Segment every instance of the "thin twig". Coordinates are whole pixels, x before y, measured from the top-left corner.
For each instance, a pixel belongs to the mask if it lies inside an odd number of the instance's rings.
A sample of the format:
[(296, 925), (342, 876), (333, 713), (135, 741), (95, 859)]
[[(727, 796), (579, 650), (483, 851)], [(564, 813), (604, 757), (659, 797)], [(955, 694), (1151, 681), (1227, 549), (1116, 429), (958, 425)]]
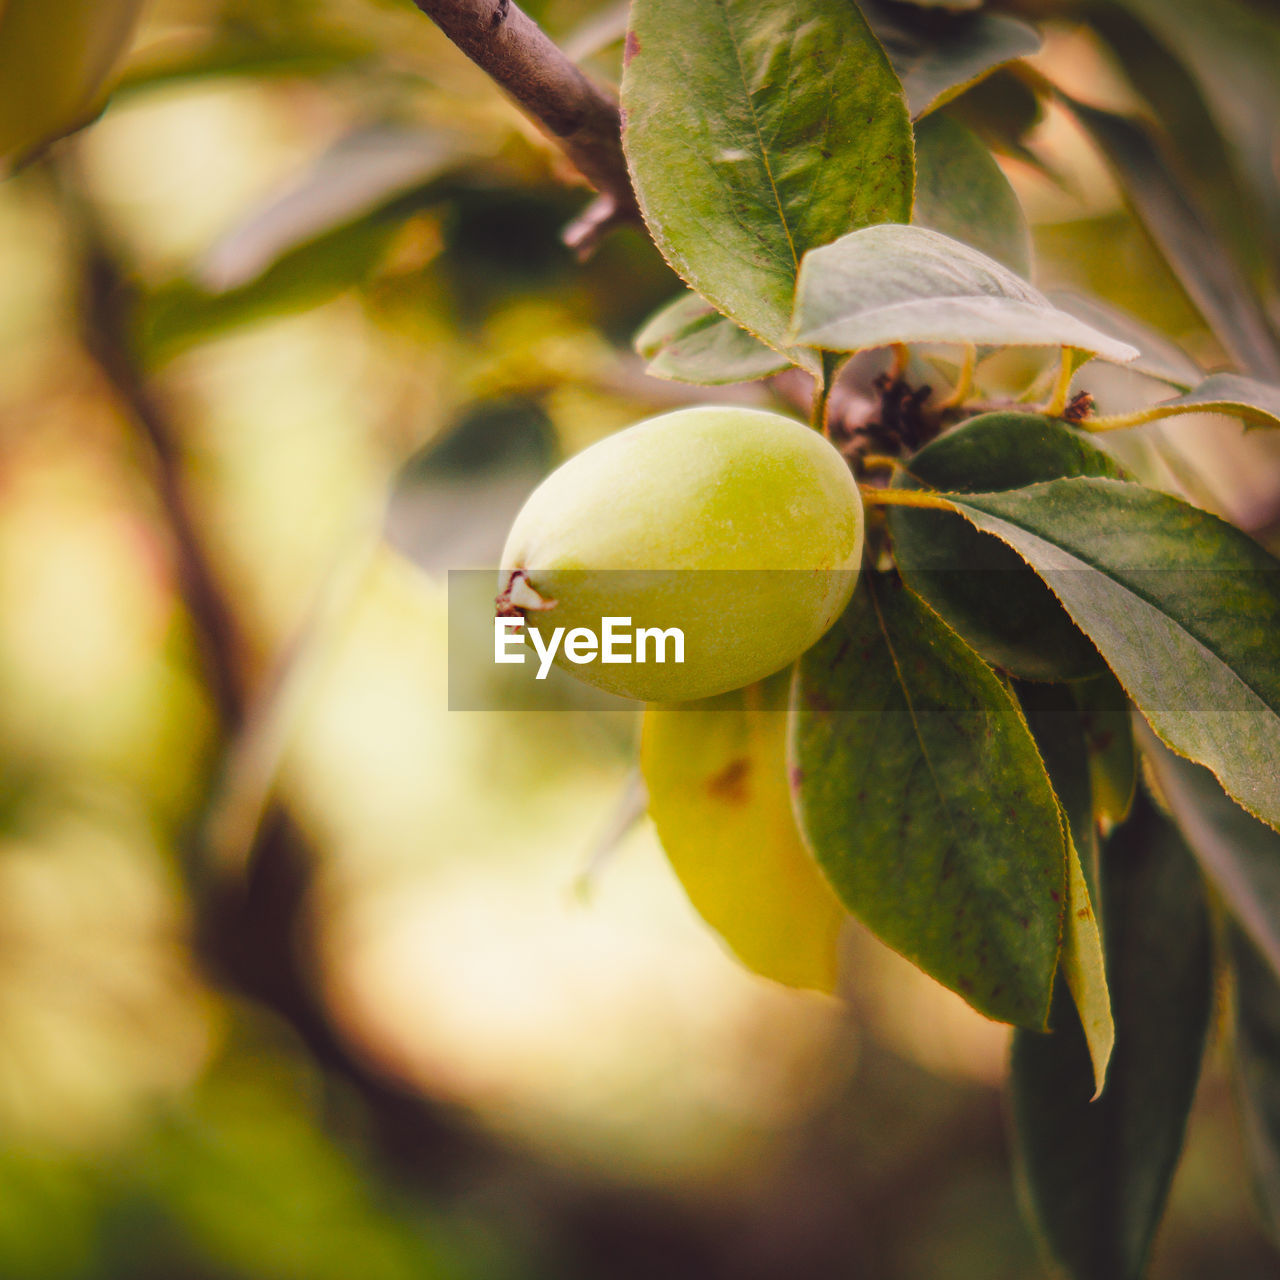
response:
[(639, 221), (639, 213), (621, 145), (621, 113), (616, 99), (579, 69), (512, 0), (415, 0), (416, 7), (433, 20), (456, 46), (503, 88), (603, 197), (565, 231), (566, 241), (581, 254), (587, 253), (604, 230), (626, 220)]
[[(476, 1163), (506, 1163), (501, 1145), (448, 1108), (381, 1073), (348, 1044), (336, 1024), (312, 971), (315, 942), (310, 907), (316, 859), (306, 837), (282, 805), (269, 806), (247, 863), (230, 874), (225, 866), (211, 864), (197, 832), (185, 861), (195, 913), (195, 949), (207, 975), (224, 988), (258, 1002), (285, 1020), (321, 1067), (364, 1100), (368, 1117), (367, 1132), (384, 1162), (402, 1176), (417, 1179)], [(82, 340), (141, 438), (150, 448), (158, 504), (173, 542), (178, 590), (188, 611), (218, 716), (221, 743), (235, 742), (242, 729), (247, 709), (244, 648), (236, 619), (204, 549), (184, 486), (180, 429), (150, 385), (131, 342), (136, 301), (133, 288), (91, 202), (85, 199), (71, 153), (66, 153), (54, 175), (82, 252)]]
[(248, 702), (245, 681), (247, 648), (201, 539), (184, 482), (180, 437), (163, 402), (144, 378), (131, 345), (136, 297), (91, 208), (76, 192), (76, 176), (63, 183), (64, 205), (75, 219), (82, 246), (82, 337), (85, 347), (152, 452), (156, 490), (170, 536), (178, 591), (191, 619), (210, 694), (225, 733), (232, 736), (242, 724)]

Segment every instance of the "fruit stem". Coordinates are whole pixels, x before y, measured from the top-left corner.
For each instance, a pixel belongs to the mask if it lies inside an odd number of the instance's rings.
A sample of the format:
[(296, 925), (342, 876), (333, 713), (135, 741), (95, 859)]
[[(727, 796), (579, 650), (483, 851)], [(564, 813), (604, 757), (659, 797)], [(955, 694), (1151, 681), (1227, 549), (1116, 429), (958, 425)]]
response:
[(1070, 348), (1062, 347), (1060, 362), (1049, 399), (1041, 409), (1044, 414), (1051, 417), (1062, 417), (1069, 401), (1070, 385), (1075, 371), (1070, 355)]
[(942, 496), (918, 490), (900, 489), (888, 489), (875, 486), (858, 485), (864, 502), (869, 505), (893, 505), (944, 510), (954, 512), (955, 508), (952, 502)]
[(900, 468), (902, 464), (900, 459), (890, 455), (869, 453), (861, 456), (859, 460), (860, 466), (864, 471), (879, 470), (887, 470), (892, 471)]
[(941, 410), (950, 409), (961, 405), (972, 389), (976, 362), (976, 344), (966, 344), (963, 360), (951, 393), (936, 405), (936, 409)]
[(1158, 404), (1127, 413), (1083, 419), (1078, 425), (1091, 432), (1101, 432), (1126, 428), (1140, 425), (1173, 415), (1166, 405)]

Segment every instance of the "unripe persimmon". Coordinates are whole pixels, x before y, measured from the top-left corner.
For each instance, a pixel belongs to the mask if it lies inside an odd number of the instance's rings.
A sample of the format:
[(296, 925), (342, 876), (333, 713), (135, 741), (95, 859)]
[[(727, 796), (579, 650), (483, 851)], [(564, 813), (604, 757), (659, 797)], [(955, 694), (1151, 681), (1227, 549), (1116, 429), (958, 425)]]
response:
[(684, 662), (674, 662), (674, 644), (659, 663), (656, 642), (640, 662), (639, 641), (617, 662), (566, 660), (564, 645), (558, 648), (555, 661), (592, 684), (624, 696), (660, 703), (698, 699), (750, 684), (786, 666), (816, 642), (840, 615), (853, 592), (864, 544), (861, 495), (844, 458), (815, 430), (779, 414), (737, 407), (696, 407), (652, 417), (597, 443), (567, 461), (537, 488), (514, 521), (503, 556), (498, 613), (523, 615), (527, 626), (549, 642), (556, 628), (582, 628), (599, 635), (604, 618), (629, 619), (631, 628), (682, 632)]

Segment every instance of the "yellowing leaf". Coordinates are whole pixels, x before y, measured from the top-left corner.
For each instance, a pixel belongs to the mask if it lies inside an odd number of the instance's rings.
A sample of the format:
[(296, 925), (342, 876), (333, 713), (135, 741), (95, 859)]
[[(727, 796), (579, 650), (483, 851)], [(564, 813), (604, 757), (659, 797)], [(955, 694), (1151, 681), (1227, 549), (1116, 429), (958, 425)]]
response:
[(641, 759), (651, 813), (665, 851), (693, 906), (747, 967), (764, 976), (792, 986), (834, 991), (837, 975), (837, 942), (845, 913), (801, 840), (791, 808), (785, 761), (787, 695), (791, 675), (784, 671), (755, 686), (696, 703), (648, 708), (644, 718)]
[(1115, 1038), (1100, 932), (1079, 856), (1065, 822), (1068, 847), (1067, 908), (1060, 961), (1062, 972), (1078, 1012), (1093, 1066), (1096, 1098), (1101, 1095)]

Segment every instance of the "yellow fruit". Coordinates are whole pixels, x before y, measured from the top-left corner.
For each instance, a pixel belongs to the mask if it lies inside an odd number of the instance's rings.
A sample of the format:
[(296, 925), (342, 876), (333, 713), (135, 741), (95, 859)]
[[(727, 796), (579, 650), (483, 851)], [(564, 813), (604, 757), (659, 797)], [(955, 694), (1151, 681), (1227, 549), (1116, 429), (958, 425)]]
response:
[(46, 143), (86, 123), (100, 107), (107, 79), (132, 36), (143, 0), (0, 0), (0, 162), (19, 161)]
[[(498, 615), (521, 615), (542, 652), (587, 682), (624, 696), (655, 702), (692, 701), (748, 685), (786, 666), (816, 642), (842, 612), (854, 589), (863, 543), (863, 512), (857, 486), (843, 457), (818, 432), (778, 414), (733, 407), (698, 407), (645, 420), (586, 449), (550, 475), (530, 497), (514, 522), (503, 556)], [(607, 618), (630, 620), (616, 652), (631, 659), (605, 663), (589, 643), (571, 644), (578, 629), (600, 639)], [(661, 663), (655, 636), (640, 637), (641, 630), (681, 632), (684, 661), (676, 663), (677, 644), (669, 634)]]

